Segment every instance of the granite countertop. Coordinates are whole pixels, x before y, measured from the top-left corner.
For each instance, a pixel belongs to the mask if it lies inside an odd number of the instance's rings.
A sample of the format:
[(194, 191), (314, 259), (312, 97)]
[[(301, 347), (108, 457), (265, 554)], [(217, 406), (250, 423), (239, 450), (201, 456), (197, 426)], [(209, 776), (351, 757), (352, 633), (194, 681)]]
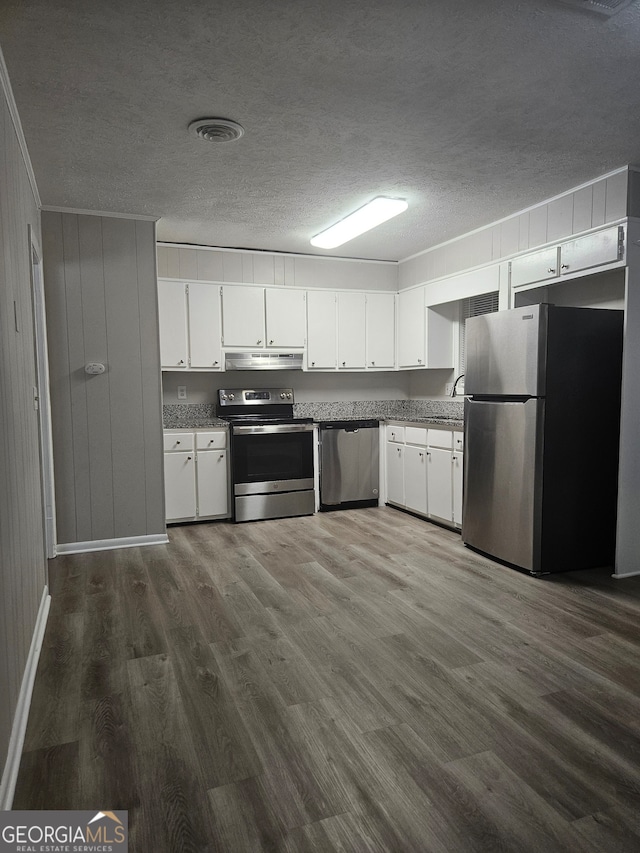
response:
[(394, 417), (386, 418), (387, 422), (400, 423), (413, 423), (439, 426), (454, 429), (462, 429), (464, 425), (464, 421), (462, 419), (447, 417), (430, 416), (432, 417), (424, 416), (426, 417)]

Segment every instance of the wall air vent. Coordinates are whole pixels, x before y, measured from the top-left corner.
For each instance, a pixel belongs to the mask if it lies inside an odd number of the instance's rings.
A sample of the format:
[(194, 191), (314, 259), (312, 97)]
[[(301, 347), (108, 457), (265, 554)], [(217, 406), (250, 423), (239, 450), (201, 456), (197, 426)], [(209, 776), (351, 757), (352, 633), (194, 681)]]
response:
[(618, 13), (637, 0), (557, 0), (560, 4), (595, 13), (606, 17), (610, 17)]

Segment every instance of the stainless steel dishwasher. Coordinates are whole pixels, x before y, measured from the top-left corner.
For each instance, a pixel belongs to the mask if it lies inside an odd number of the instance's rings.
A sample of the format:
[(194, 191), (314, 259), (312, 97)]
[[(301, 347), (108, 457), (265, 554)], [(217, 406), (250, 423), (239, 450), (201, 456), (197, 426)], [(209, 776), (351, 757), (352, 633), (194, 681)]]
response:
[(325, 511), (378, 505), (379, 490), (379, 420), (321, 421), (319, 425), (320, 445), (320, 509)]

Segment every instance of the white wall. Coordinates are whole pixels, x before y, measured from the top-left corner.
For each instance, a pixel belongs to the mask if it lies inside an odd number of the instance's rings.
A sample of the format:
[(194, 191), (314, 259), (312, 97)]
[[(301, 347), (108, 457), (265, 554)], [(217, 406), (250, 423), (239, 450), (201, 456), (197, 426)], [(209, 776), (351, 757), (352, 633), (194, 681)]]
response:
[(322, 402), (368, 400), (408, 399), (410, 378), (407, 372), (345, 373), (307, 373), (300, 371), (261, 372), (257, 371), (233, 371), (219, 374), (206, 374), (170, 372), (163, 374), (163, 403), (178, 404), (177, 385), (187, 385), (187, 403), (216, 403), (218, 388), (244, 388), (293, 387), (296, 402)]
[(547, 302), (561, 306), (623, 310), (625, 306), (625, 269), (618, 269), (561, 282), (549, 286), (535, 288), (515, 293), (514, 298), (515, 307)]

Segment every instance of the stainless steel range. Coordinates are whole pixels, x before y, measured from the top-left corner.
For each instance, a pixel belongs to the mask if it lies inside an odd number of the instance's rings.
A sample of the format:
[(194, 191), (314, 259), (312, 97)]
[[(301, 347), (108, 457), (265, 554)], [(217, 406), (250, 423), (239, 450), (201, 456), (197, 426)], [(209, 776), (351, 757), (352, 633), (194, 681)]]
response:
[(230, 422), (232, 483), (234, 503), (234, 520), (238, 522), (313, 514), (315, 509), (313, 433), (313, 419), (293, 417), (293, 389), (220, 389), (217, 410), (218, 416)]

